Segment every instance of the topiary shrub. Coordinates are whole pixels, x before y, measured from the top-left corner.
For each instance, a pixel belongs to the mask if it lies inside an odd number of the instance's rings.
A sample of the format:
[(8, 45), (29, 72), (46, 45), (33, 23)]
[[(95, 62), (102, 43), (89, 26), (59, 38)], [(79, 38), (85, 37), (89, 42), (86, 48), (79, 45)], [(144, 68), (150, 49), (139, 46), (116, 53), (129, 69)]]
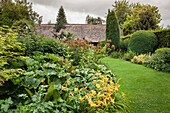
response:
[(133, 34), (129, 41), (128, 50), (130, 50), (139, 54), (144, 54), (150, 52), (154, 52), (156, 45), (157, 47), (158, 41), (156, 35), (153, 33), (148, 31), (140, 30), (142, 31), (138, 31)]

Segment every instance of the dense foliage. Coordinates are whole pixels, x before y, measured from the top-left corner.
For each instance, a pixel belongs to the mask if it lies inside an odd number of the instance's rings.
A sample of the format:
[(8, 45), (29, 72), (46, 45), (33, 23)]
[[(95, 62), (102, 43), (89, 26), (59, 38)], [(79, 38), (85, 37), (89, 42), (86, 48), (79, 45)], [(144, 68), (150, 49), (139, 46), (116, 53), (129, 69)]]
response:
[(126, 20), (121, 27), (123, 29), (124, 35), (132, 34), (133, 33), (139, 30), (153, 30), (158, 29), (160, 28), (158, 24), (159, 24), (161, 20), (161, 16), (159, 12), (158, 7), (149, 5), (147, 3), (147, 5), (136, 3), (138, 4), (133, 4), (131, 5), (132, 9), (132, 13), (129, 13), (127, 16)]
[(128, 0), (123, 0), (121, 1), (117, 0), (119, 1), (116, 0), (113, 5), (112, 4), (114, 11), (115, 9), (115, 13), (118, 19), (120, 27), (126, 20), (127, 16), (127, 15), (132, 13), (132, 5), (131, 3), (130, 5)]
[(131, 62), (138, 64), (145, 64), (146, 59), (147, 60), (151, 60), (151, 55), (149, 54), (141, 54), (137, 56), (132, 57), (134, 58), (130, 60), (132, 61)]
[(114, 10), (110, 11), (109, 9), (106, 21), (106, 40), (111, 40), (110, 47), (110, 49), (113, 44), (117, 50), (118, 49), (120, 44), (120, 30), (118, 21), (116, 16)]
[(159, 49), (161, 47), (170, 47), (170, 29), (166, 29), (162, 30), (156, 31), (153, 32), (157, 37), (159, 45), (158, 44)]
[(0, 26), (5, 25), (12, 26), (14, 22), (21, 20), (19, 19), (24, 19), (29, 21), (33, 21), (33, 22), (38, 20), (38, 16), (40, 16), (34, 11), (33, 11), (32, 7), (32, 3), (28, 2), (26, 1), (28, 0), (17, 0), (16, 3), (11, 0), (6, 0), (8, 1), (3, 1), (1, 4), (0, 11), (1, 9), (0, 16)]
[(95, 18), (88, 15), (87, 14), (86, 20), (87, 24), (102, 24), (102, 23), (106, 21), (104, 20), (103, 19), (99, 17)]
[(58, 32), (62, 29), (66, 28), (65, 27), (65, 24), (67, 24), (66, 16), (64, 10), (63, 6), (61, 6), (58, 12), (58, 15), (56, 20), (57, 22), (55, 26), (55, 31)]
[(170, 50), (165, 49), (161, 51), (159, 51), (155, 53), (151, 56), (151, 60), (146, 60), (145, 62), (146, 66), (152, 68), (156, 70), (167, 72), (170, 72), (170, 67), (169, 69), (170, 65)]
[(100, 60), (106, 52), (104, 48), (98, 47), (94, 47), (89, 44), (87, 40), (80, 40), (78, 39), (74, 41), (68, 40), (57, 40), (53, 38), (49, 38), (36, 32), (36, 30), (29, 29), (23, 30), (11, 30), (7, 28), (1, 28), (0, 35), (0, 42), (3, 48), (0, 49), (1, 58), (0, 61), (0, 110), (2, 112), (24, 113), (45, 112), (47, 113), (52, 112), (88, 112), (92, 113), (97, 111), (100, 112), (115, 112), (120, 110), (125, 111), (125, 106), (122, 99), (125, 98), (125, 94), (119, 91), (120, 86), (118, 83), (120, 79), (118, 81), (114, 74), (103, 65), (102, 65)]
[(137, 31), (139, 32), (135, 32), (131, 37), (129, 41), (129, 44), (128, 49), (139, 54), (144, 53), (142, 54), (150, 52), (154, 52), (154, 50), (158, 43), (157, 39), (154, 33), (147, 31)]

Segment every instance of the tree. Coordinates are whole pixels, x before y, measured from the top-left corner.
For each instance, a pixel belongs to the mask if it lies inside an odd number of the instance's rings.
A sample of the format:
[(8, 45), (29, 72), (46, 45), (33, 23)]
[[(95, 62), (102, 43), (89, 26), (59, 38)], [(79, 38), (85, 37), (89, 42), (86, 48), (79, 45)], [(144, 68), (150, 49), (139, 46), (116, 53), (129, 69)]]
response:
[(115, 0), (114, 5), (112, 5), (116, 15), (118, 19), (120, 27), (126, 20), (127, 16), (127, 15), (132, 13), (132, 4), (129, 4), (129, 1), (125, 0), (119, 1), (120, 0), (116, 1)]
[(17, 0), (14, 2), (11, 0), (6, 0), (6, 1), (1, 3), (1, 12), (0, 16), (1, 20), (0, 22), (0, 26), (3, 25), (5, 25), (12, 26), (14, 22), (18, 21), (22, 19), (24, 19), (30, 21), (35, 21), (33, 22), (37, 21), (39, 15), (34, 11), (32, 9), (32, 3), (28, 2), (26, 1), (28, 0)]
[(120, 38), (120, 32), (119, 23), (115, 13), (114, 10), (110, 11), (109, 9), (106, 21), (106, 40), (111, 40), (110, 46), (110, 48), (113, 44), (117, 50), (119, 48)]
[(136, 32), (138, 30), (148, 30), (152, 29), (153, 30), (158, 29), (160, 28), (158, 24), (159, 24), (161, 20), (161, 16), (159, 12), (158, 7), (149, 5), (142, 5), (138, 3), (137, 4), (133, 4), (133, 9), (131, 14), (128, 14), (126, 20), (121, 27), (122, 28), (125, 35), (126, 35)]
[(61, 6), (59, 10), (58, 15), (56, 20), (57, 22), (55, 26), (56, 33), (57, 32), (58, 32), (63, 28), (64, 29), (65, 28), (65, 24), (67, 24), (67, 22), (64, 10), (63, 6)]
[(106, 21), (104, 21), (104, 20), (99, 17), (95, 18), (88, 15), (87, 15), (86, 19), (86, 23), (89, 24), (99, 24)]
[(136, 30), (151, 30), (149, 29), (153, 30), (151, 29), (156, 29), (157, 27), (156, 17), (155, 19), (154, 16), (151, 12), (147, 11), (145, 12), (144, 12), (139, 15), (139, 19), (137, 23), (136, 24)]

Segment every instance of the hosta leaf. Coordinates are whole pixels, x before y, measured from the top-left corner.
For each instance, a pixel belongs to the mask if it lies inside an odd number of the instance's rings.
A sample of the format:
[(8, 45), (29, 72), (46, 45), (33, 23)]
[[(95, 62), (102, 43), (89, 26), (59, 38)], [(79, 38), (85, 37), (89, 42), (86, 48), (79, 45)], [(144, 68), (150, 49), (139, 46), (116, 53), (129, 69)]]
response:
[(48, 76), (51, 75), (56, 75), (57, 73), (55, 70), (51, 69), (44, 69), (44, 74)]
[(28, 76), (30, 75), (33, 75), (35, 73), (32, 71), (30, 72), (26, 72), (23, 74)]
[(23, 82), (23, 85), (28, 88), (30, 89), (33, 88), (35, 89), (40, 85), (41, 81), (41, 80), (45, 80), (45, 78), (34, 78), (33, 76), (29, 77), (26, 76)]

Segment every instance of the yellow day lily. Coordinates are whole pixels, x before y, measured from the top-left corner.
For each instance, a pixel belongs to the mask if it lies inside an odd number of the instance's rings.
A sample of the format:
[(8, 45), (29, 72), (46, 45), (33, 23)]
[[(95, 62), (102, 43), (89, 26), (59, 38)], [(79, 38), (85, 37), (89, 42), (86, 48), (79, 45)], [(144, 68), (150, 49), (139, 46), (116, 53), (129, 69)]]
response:
[(99, 88), (100, 88), (100, 84), (96, 84), (96, 87)]
[(78, 88), (75, 88), (74, 91), (78, 91)]

